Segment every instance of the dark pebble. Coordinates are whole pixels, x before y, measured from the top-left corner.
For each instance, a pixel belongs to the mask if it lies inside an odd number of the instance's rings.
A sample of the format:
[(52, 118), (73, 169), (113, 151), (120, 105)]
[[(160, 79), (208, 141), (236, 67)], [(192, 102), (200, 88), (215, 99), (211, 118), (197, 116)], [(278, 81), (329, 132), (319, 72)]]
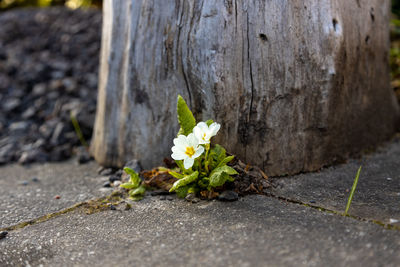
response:
[(7, 236), (8, 232), (7, 231), (3, 231), (1, 232), (0, 233), (0, 239), (3, 239)]
[(110, 183), (114, 183), (116, 181), (120, 181), (121, 179), (119, 176), (113, 175), (109, 177), (109, 181)]
[(116, 210), (116, 207), (114, 205), (110, 205), (110, 210)]
[(316, 202), (317, 201), (313, 200), (308, 201), (313, 204), (316, 203)]
[(166, 200), (166, 196), (165, 195), (161, 195), (159, 199), (162, 200)]
[(222, 192), (218, 197), (218, 200), (223, 201), (237, 201), (239, 198), (238, 194), (236, 192), (232, 191), (226, 191)]
[(20, 185), (27, 186), (29, 184), (28, 181), (23, 181), (19, 183)]
[(186, 201), (193, 203), (197, 203), (201, 200), (194, 195), (194, 194), (188, 194), (185, 198)]
[(172, 201), (174, 198), (171, 196), (167, 196), (166, 198), (168, 201)]
[(111, 187), (111, 183), (108, 181), (104, 183), (103, 186), (103, 187), (107, 188)]
[(156, 190), (154, 191), (153, 191), (149, 194), (152, 196), (165, 195), (163, 196), (168, 195), (171, 194), (167, 191), (163, 190)]
[(58, 195), (57, 195), (53, 198), (56, 199), (60, 199), (62, 197)]
[(39, 182), (39, 179), (36, 177), (34, 177), (30, 180), (32, 180), (32, 182)]

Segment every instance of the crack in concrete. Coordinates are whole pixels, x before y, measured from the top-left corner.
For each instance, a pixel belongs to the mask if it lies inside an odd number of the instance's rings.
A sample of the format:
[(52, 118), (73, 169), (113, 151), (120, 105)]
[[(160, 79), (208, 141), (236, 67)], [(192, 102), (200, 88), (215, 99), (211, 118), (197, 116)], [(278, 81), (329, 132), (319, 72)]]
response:
[[(111, 203), (111, 204), (115, 206), (119, 205), (121, 201), (116, 202), (112, 202), (113, 197), (120, 197), (121, 193), (117, 191), (110, 194), (109, 196), (97, 198), (78, 203), (72, 206), (59, 211), (43, 215), (35, 219), (30, 220), (6, 227), (0, 228), (0, 232), (5, 231), (12, 231), (25, 228), (25, 227), (36, 224), (45, 222), (60, 216), (77, 210), (80, 208), (85, 208), (93, 210), (87, 215), (92, 214), (95, 212), (100, 212), (105, 210), (104, 207)], [(353, 215), (349, 214), (345, 214), (338, 211), (333, 210), (315, 205), (313, 205), (281, 196), (271, 193), (263, 194), (263, 196), (274, 198), (289, 203), (314, 209), (322, 212), (334, 214), (340, 216), (347, 217), (359, 221), (371, 223), (378, 225), (386, 229), (400, 231), (400, 226), (390, 224), (386, 224), (383, 222), (378, 220), (368, 219)], [(93, 203), (99, 203), (105, 205), (103, 208), (100, 206), (93, 206)]]
[(270, 197), (284, 201), (292, 204), (299, 205), (315, 209), (321, 212), (329, 213), (345, 217), (348, 217), (352, 219), (360, 221), (365, 222), (373, 223), (382, 227), (386, 229), (400, 231), (400, 226), (393, 225), (391, 224), (387, 224), (381, 221), (372, 219), (362, 218), (362, 217), (344, 213), (315, 205), (313, 205), (296, 200), (273, 194), (274, 193), (267, 193), (269, 194), (265, 194), (265, 196)]

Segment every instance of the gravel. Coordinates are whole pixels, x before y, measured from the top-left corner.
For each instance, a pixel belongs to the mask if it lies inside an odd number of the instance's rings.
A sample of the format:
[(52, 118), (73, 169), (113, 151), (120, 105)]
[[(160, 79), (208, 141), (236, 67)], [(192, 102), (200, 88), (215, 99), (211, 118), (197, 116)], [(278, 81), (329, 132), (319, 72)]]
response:
[[(96, 107), (98, 69), (101, 33), (101, 11), (96, 9), (78, 10), (73, 11), (62, 7), (41, 9), (19, 9), (0, 13), (0, 164), (16, 161), (22, 164), (50, 161), (60, 161), (69, 158), (73, 153), (73, 148), (80, 144), (70, 119), (70, 114), (74, 113), (79, 123), (84, 136), (88, 141), (91, 137)], [(84, 154), (80, 163), (88, 162), (88, 158)]]

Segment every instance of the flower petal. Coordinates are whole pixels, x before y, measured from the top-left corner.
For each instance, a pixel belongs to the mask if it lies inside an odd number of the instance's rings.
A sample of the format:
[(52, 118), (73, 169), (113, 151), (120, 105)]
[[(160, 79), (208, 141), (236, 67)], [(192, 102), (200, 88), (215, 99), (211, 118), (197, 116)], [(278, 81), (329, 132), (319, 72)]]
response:
[(221, 126), (219, 123), (218, 123), (215, 122), (211, 124), (209, 128), (210, 130), (210, 137), (215, 136), (219, 130)]
[(186, 149), (185, 147), (181, 147), (175, 146), (171, 148), (171, 151), (175, 153), (183, 153), (187, 150)]
[(197, 149), (192, 157), (193, 159), (198, 157), (204, 152), (204, 148), (203, 146), (199, 146), (198, 149)]
[(204, 132), (208, 131), (208, 127), (209, 128), (205, 122), (200, 122), (195, 126), (197, 126)]
[(186, 147), (187, 145), (187, 137), (183, 135), (179, 135), (178, 137), (173, 140), (174, 145), (180, 147)]
[(187, 137), (188, 146), (190, 146), (197, 147), (199, 143), (199, 141), (195, 136), (193, 133), (190, 133)]
[(203, 133), (203, 132), (201, 128), (197, 126), (196, 126), (193, 128), (193, 132), (195, 136), (199, 141), (199, 143), (202, 137)]
[(192, 158), (187, 157), (187, 158), (184, 159), (184, 168), (187, 169), (191, 168), (192, 167), (194, 163), (194, 159)]
[(187, 156), (187, 155), (180, 151), (172, 153), (171, 157), (175, 160), (183, 160), (188, 157)]

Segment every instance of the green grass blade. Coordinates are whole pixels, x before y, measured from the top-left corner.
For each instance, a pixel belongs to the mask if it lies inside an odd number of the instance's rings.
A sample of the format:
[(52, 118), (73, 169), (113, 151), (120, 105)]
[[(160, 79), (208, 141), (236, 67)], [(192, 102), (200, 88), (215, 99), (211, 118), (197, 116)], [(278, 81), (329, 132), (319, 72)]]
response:
[(348, 200), (346, 205), (345, 214), (346, 216), (348, 213), (348, 211), (349, 209), (354, 196), (355, 191), (357, 186), (358, 181), (362, 166), (360, 166), (358, 170), (355, 178), (353, 184)]
[(88, 148), (89, 146), (84, 137), (80, 128), (78, 121), (73, 113), (71, 111), (70, 116), (70, 118), (76, 133), (81, 143), (84, 147)]

